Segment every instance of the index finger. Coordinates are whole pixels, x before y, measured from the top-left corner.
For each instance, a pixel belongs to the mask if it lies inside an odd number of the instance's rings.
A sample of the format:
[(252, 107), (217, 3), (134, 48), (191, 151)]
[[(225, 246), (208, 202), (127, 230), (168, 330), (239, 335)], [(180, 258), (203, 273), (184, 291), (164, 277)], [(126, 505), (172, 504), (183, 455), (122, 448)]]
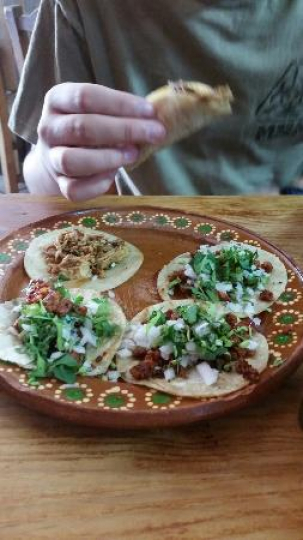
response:
[(86, 83), (63, 83), (54, 87), (46, 94), (46, 104), (48, 108), (59, 113), (88, 114), (98, 114), (125, 117), (153, 117), (155, 113), (152, 104), (142, 97), (133, 95), (133, 94), (112, 89), (101, 85)]

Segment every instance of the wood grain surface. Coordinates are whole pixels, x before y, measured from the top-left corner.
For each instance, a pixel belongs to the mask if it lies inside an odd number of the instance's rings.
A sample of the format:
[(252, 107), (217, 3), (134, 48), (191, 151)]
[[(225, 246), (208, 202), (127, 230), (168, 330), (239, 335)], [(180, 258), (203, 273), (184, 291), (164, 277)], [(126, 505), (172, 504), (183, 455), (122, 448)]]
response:
[[(0, 539), (19, 540), (77, 539), (104, 540), (303, 540), (303, 434), (298, 421), (299, 404), (303, 397), (303, 367), (280, 388), (258, 405), (224, 419), (177, 429), (164, 429), (155, 431), (115, 433), (68, 425), (24, 409), (4, 394), (0, 393), (0, 421), (1, 431), (0, 454)], [(144, 197), (139, 199), (106, 197), (81, 205), (87, 207), (144, 204), (182, 209), (222, 218), (249, 228), (285, 250), (303, 267), (303, 197), (219, 198)], [(21, 195), (0, 196), (0, 235), (40, 218), (81, 207), (59, 199)]]

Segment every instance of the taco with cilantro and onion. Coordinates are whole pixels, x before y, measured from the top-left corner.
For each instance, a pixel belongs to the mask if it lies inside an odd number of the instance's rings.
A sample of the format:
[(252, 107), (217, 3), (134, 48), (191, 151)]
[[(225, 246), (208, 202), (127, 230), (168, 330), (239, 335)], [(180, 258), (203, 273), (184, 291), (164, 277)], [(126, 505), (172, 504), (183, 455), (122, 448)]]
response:
[(225, 395), (238, 390), (249, 384), (257, 383), (268, 362), (268, 346), (266, 338), (256, 330), (250, 319), (239, 319), (235, 314), (226, 312), (222, 306), (209, 303), (198, 304), (191, 300), (181, 300), (164, 302), (144, 309), (130, 322), (116, 356), (116, 365), (123, 378), (128, 382), (153, 388), (173, 395), (192, 397), (212, 397)]
[(78, 375), (92, 376), (105, 374), (108, 370), (112, 359), (121, 341), (126, 324), (126, 320), (122, 310), (117, 304), (108, 298), (98, 296), (93, 292), (86, 291), (82, 294), (77, 293), (73, 295), (59, 283), (52, 288), (42, 280), (31, 281), (24, 298), (0, 304), (0, 360), (17, 365), (30, 371), (29, 378), (31, 384), (38, 384), (39, 379), (47, 377), (55, 378), (67, 384), (74, 384)]
[(202, 245), (196, 252), (179, 255), (169, 263), (159, 272), (157, 284), (159, 295), (163, 300), (187, 298), (193, 298), (197, 301), (207, 301), (224, 304), (228, 310), (242, 317), (248, 316), (250, 317), (267, 309), (278, 299), (285, 289), (287, 282), (287, 271), (281, 260), (273, 254), (262, 249), (242, 243), (230, 242), (222, 242), (215, 246)]
[(81, 227), (70, 227), (46, 233), (34, 239), (29, 246), (25, 254), (24, 263), (25, 269), (30, 279), (64, 279), (67, 288), (93, 289), (97, 292), (101, 292), (115, 288), (131, 278), (140, 267), (143, 261), (143, 255), (137, 247), (115, 236), (102, 231)]

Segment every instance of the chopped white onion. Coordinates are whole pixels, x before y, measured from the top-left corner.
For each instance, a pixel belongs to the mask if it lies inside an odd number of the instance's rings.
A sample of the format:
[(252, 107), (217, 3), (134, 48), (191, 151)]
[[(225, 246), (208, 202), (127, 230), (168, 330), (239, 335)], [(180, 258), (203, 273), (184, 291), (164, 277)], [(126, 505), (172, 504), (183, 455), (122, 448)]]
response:
[(27, 332), (31, 332), (35, 331), (35, 325), (26, 324), (22, 324), (21, 326), (23, 330), (25, 330)]
[(253, 316), (255, 311), (255, 308), (253, 303), (249, 303), (245, 306), (244, 311), (244, 313), (249, 317)]
[(173, 326), (177, 331), (185, 328), (185, 324), (182, 318), (179, 318), (175, 320), (169, 320), (166, 322), (167, 326)]
[(160, 336), (161, 332), (162, 326), (156, 326), (158, 327), (152, 326), (148, 331), (148, 335), (150, 342), (151, 346), (153, 346)]
[(228, 292), (232, 290), (233, 288), (232, 284), (227, 282), (219, 282), (217, 283), (216, 283), (215, 287), (218, 292)]
[(190, 360), (190, 357), (187, 355), (183, 355), (180, 360), (180, 363), (183, 368), (187, 368), (189, 364)]
[(251, 296), (253, 296), (255, 294), (253, 289), (249, 287), (246, 289), (246, 292)]
[(73, 351), (77, 353), (78, 354), (85, 354), (86, 351), (84, 346), (78, 345), (76, 346), (74, 346)]
[(198, 352), (198, 348), (196, 343), (192, 341), (189, 342), (185, 344), (187, 345), (185, 347), (187, 351), (191, 353), (195, 353)]
[(64, 325), (62, 329), (62, 336), (64, 340), (68, 341), (70, 340), (72, 335), (72, 331), (70, 326)]
[(95, 315), (97, 313), (98, 309), (98, 303), (92, 300), (91, 300), (87, 302), (86, 305), (88, 309), (91, 313), (93, 315)]
[(242, 305), (239, 303), (228, 302), (227, 305), (227, 307), (231, 312), (236, 313), (241, 312), (243, 309)]
[(169, 381), (175, 378), (175, 372), (173, 368), (169, 368), (165, 370), (164, 373), (165, 380)]
[(87, 328), (82, 326), (80, 329), (81, 335), (82, 333), (82, 338), (79, 344), (85, 346), (83, 345), (89, 344), (96, 348), (97, 344), (97, 339), (96, 335)]
[(261, 277), (265, 275), (267, 273), (262, 269), (256, 269), (258, 270), (254, 270), (254, 276)]
[(115, 295), (114, 291), (110, 290), (109, 292), (108, 290), (108, 297), (112, 299), (116, 298), (115, 297)]
[(118, 378), (119, 380), (120, 375), (119, 371), (117, 371), (111, 370), (113, 371), (108, 371), (107, 376), (109, 381), (113, 382), (117, 382)]
[(251, 339), (251, 341), (250, 339), (247, 347), (245, 347), (249, 350), (254, 351), (258, 348), (258, 342), (255, 340)]
[(121, 348), (127, 348), (131, 349), (134, 348), (135, 344), (133, 340), (127, 337), (126, 337), (122, 340), (121, 344)]
[(49, 360), (53, 361), (57, 360), (62, 357), (65, 353), (63, 352), (58, 351), (53, 353), (52, 353), (49, 358)]
[(154, 326), (150, 328), (145, 324), (138, 326), (133, 335), (133, 339), (136, 345), (146, 348), (150, 348), (156, 345), (158, 339), (160, 335), (162, 326)]
[(196, 366), (196, 368), (202, 378), (207, 386), (209, 386), (213, 384), (217, 381), (219, 373), (218, 370), (211, 368), (209, 364), (206, 362), (202, 362)]
[(87, 318), (84, 323), (84, 327), (90, 331), (91, 332), (93, 327), (92, 322), (91, 320)]
[(208, 334), (209, 332), (209, 323), (207, 322), (199, 322), (201, 323), (197, 323), (193, 328), (193, 329), (195, 333), (198, 337), (202, 337)]
[(174, 346), (172, 342), (170, 342), (160, 347), (159, 348), (159, 349), (161, 356), (164, 360), (168, 360), (170, 356), (173, 352), (174, 350)]
[(186, 277), (193, 279), (193, 280), (196, 279), (197, 276), (192, 267), (190, 264), (187, 264), (185, 267), (184, 273)]
[(132, 356), (132, 354), (131, 350), (130, 350), (126, 348), (123, 348), (119, 350), (118, 353), (121, 358), (128, 358)]
[(256, 317), (252, 319), (253, 323), (257, 326), (260, 326), (261, 324), (261, 319), (257, 317)]

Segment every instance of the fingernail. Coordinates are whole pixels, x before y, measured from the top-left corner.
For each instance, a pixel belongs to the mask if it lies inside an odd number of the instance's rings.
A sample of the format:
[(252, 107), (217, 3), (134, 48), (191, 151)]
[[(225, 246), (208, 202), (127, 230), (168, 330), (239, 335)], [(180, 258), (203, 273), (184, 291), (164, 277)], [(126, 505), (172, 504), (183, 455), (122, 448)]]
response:
[(148, 127), (147, 134), (148, 140), (151, 142), (156, 142), (160, 141), (165, 137), (166, 133), (164, 126), (157, 124), (158, 125), (153, 125)]
[(130, 149), (123, 152), (123, 159), (124, 163), (131, 163), (135, 162), (137, 158), (139, 153), (137, 149), (135, 148), (131, 149)]
[(147, 101), (141, 101), (136, 105), (137, 113), (140, 115), (150, 117), (154, 115), (154, 108), (152, 104)]

